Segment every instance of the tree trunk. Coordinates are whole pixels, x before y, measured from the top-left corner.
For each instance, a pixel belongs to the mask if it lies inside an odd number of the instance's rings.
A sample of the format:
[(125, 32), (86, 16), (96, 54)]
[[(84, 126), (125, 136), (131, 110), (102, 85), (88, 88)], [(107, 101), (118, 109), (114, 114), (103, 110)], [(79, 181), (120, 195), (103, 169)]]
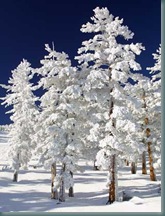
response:
[(13, 182), (17, 182), (18, 180), (18, 172), (21, 165), (19, 159), (20, 161), (20, 156), (18, 152), (17, 154), (17, 158), (14, 172), (13, 177)]
[(65, 168), (65, 164), (62, 165), (61, 176), (61, 181), (59, 195), (59, 201), (64, 202), (65, 202), (65, 187), (64, 176)]
[(74, 197), (73, 187), (70, 187), (69, 190), (68, 196), (70, 197)]
[[(148, 152), (149, 158), (150, 174), (150, 180), (152, 181), (156, 181), (156, 176), (155, 171), (153, 165), (153, 159), (152, 150), (151, 148), (152, 142), (147, 142)], [(143, 94), (142, 98), (144, 102), (143, 107), (144, 108), (147, 110), (147, 107), (145, 99), (145, 92), (143, 88)], [(151, 130), (148, 128), (146, 128), (146, 136), (147, 138), (151, 136)], [(144, 120), (145, 125), (147, 126), (149, 124), (149, 120), (147, 116)]]
[[(68, 197), (69, 196), (70, 197), (74, 197), (74, 194), (73, 187), (72, 185), (69, 189)], [(70, 172), (72, 178), (73, 178), (73, 174), (74, 173)]]
[(55, 191), (54, 184), (54, 180), (56, 176), (56, 163), (53, 163), (51, 166), (51, 199), (58, 199), (58, 193), (57, 188)]
[(129, 162), (126, 158), (124, 161), (125, 161), (126, 166), (129, 166)]
[[(156, 176), (155, 171), (153, 165), (153, 160), (152, 149), (151, 145), (152, 147), (152, 142), (148, 141), (150, 142), (147, 142), (148, 152), (149, 159), (150, 173), (150, 180), (152, 181), (156, 181)], [(151, 130), (148, 128), (146, 128), (146, 134), (147, 138), (151, 136)], [(148, 125), (149, 121), (149, 119), (147, 118), (145, 118), (145, 124)]]
[(136, 164), (137, 163), (133, 162), (131, 164), (131, 172), (132, 174), (136, 174)]
[(99, 170), (97, 165), (96, 164), (96, 158), (94, 161), (94, 165), (93, 169), (95, 170)]
[(142, 154), (142, 174), (147, 174), (146, 160), (146, 154), (145, 150)]
[[(111, 204), (112, 203), (116, 200), (117, 188), (116, 181), (117, 183), (116, 166), (116, 154), (113, 154), (111, 157), (111, 159), (109, 169), (110, 178), (109, 191), (109, 198), (108, 202)], [(114, 108), (114, 99), (111, 94), (109, 109), (109, 117), (112, 122), (112, 127), (116, 128), (115, 122), (116, 118), (115, 120), (112, 116)], [(109, 83), (113, 82), (112, 81), (112, 72), (111, 74), (112, 68), (109, 68)], [(114, 87), (110, 87), (110, 95), (113, 91), (113, 88)], [(113, 136), (112, 132), (110, 130), (110, 136)], [(111, 84), (109, 85), (111, 86)]]
[(148, 151), (149, 159), (150, 173), (150, 180), (152, 181), (156, 181), (156, 176), (155, 171), (153, 165), (153, 159), (151, 147), (152, 143), (150, 142), (148, 142)]
[[(142, 155), (142, 174), (147, 174), (146, 159), (146, 152), (144, 151)], [(146, 97), (144, 89), (142, 89), (143, 93), (142, 96), (143, 104), (142, 108), (146, 109), (144, 110), (147, 111), (147, 106), (145, 97)], [(148, 118), (145, 118), (144, 122), (146, 126), (148, 123)], [(144, 130), (144, 126), (142, 124), (142, 130)], [(143, 142), (145, 145), (145, 141), (143, 138)]]
[(19, 171), (15, 170), (13, 176), (13, 182), (17, 182), (18, 180), (18, 172)]
[(111, 160), (111, 166), (109, 172), (110, 172), (111, 180), (110, 178), (109, 191), (109, 202), (110, 204), (114, 202), (116, 199), (116, 189), (115, 185), (116, 179), (115, 180), (116, 176), (116, 172), (115, 174), (116, 170), (116, 155), (112, 155)]

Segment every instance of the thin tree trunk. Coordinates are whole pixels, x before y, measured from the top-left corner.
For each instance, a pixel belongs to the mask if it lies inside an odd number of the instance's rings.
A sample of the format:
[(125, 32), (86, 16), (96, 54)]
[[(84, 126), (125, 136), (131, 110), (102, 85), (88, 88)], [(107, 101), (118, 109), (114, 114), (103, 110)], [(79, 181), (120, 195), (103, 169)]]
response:
[(153, 165), (153, 159), (151, 147), (152, 143), (150, 142), (148, 142), (148, 149), (149, 159), (150, 173), (150, 180), (152, 181), (156, 181), (156, 176), (155, 171)]
[[(156, 176), (155, 171), (153, 165), (153, 160), (152, 149), (151, 145), (152, 147), (152, 142), (148, 141), (150, 142), (147, 142), (148, 152), (149, 160), (150, 174), (150, 180), (152, 181), (156, 181)], [(146, 134), (147, 138), (150, 137), (151, 133), (151, 131), (148, 127), (146, 130)], [(147, 126), (149, 122), (148, 118), (145, 118), (145, 123)]]
[(146, 154), (145, 150), (142, 154), (142, 174), (147, 174), (146, 160)]
[(64, 202), (65, 202), (65, 187), (64, 176), (65, 168), (65, 164), (62, 165), (61, 176), (61, 181), (59, 195), (59, 201)]
[(69, 190), (68, 196), (70, 197), (74, 197), (73, 187), (70, 187)]
[(51, 166), (51, 199), (58, 199), (58, 193), (57, 188), (55, 191), (54, 186), (54, 182), (56, 175), (56, 163), (53, 163)]
[(17, 161), (16, 165), (13, 176), (13, 182), (17, 182), (18, 180), (18, 172), (21, 165), (20, 166), (19, 157), (19, 153), (17, 153)]
[(133, 162), (131, 164), (131, 172), (132, 174), (136, 174), (136, 164), (137, 163)]
[[(74, 192), (73, 187), (70, 187), (69, 190), (68, 196), (70, 197), (74, 197)], [(73, 174), (74, 173), (70, 172), (72, 178), (73, 178)]]
[[(110, 176), (109, 191), (109, 199), (108, 201), (110, 204), (114, 202), (115, 201), (116, 201), (117, 188), (116, 185), (117, 187), (116, 183), (117, 181), (116, 177), (117, 179), (116, 170), (116, 154), (113, 154), (111, 157), (109, 169), (109, 173), (111, 177)], [(114, 106), (114, 99), (111, 94), (110, 102), (109, 111), (109, 118), (111, 119), (112, 123), (112, 127), (116, 128), (115, 127), (115, 119), (112, 119), (112, 117)], [(111, 83), (112, 79), (112, 75), (111, 73), (112, 69), (110, 68), (108, 69), (110, 70), (109, 77), (109, 83)], [(113, 88), (114, 87), (110, 88), (110, 95), (113, 91)], [(113, 136), (112, 132), (110, 132), (110, 136)]]
[[(149, 158), (150, 174), (150, 180), (152, 181), (156, 181), (156, 176), (155, 171), (153, 165), (153, 159), (152, 150), (151, 145), (152, 147), (152, 142), (147, 142), (148, 152)], [(143, 94), (142, 98), (144, 102), (143, 107), (144, 108), (147, 110), (146, 100), (145, 99), (145, 92), (143, 88)], [(151, 130), (148, 128), (146, 128), (146, 136), (147, 138), (151, 136)], [(144, 120), (145, 125), (147, 126), (149, 124), (149, 120), (147, 116)]]
[(13, 182), (17, 182), (18, 180), (18, 172), (19, 171), (15, 170), (13, 176)]
[[(146, 154), (145, 150), (142, 154), (142, 174), (147, 174), (146, 159)], [(143, 104), (142, 108), (144, 108), (147, 113), (147, 106), (145, 97), (145, 93), (144, 89), (142, 89), (143, 93), (142, 96)], [(144, 121), (145, 125), (148, 124), (148, 119), (147, 117)], [(142, 123), (142, 130), (144, 130), (144, 127)], [(145, 139), (143, 139), (143, 142), (145, 146)]]
[(97, 165), (96, 164), (96, 158), (94, 161), (94, 165), (93, 169), (95, 170), (99, 170)]
[(113, 166), (111, 166), (109, 171), (110, 173), (111, 178), (109, 186), (109, 202), (110, 204), (114, 202), (116, 198), (116, 189), (115, 184), (116, 178), (115, 180), (116, 175), (115, 173), (116, 169), (115, 171), (116, 165), (116, 155), (112, 155), (111, 160), (111, 165)]
[(129, 166), (129, 162), (126, 158), (124, 161), (125, 161), (126, 166)]

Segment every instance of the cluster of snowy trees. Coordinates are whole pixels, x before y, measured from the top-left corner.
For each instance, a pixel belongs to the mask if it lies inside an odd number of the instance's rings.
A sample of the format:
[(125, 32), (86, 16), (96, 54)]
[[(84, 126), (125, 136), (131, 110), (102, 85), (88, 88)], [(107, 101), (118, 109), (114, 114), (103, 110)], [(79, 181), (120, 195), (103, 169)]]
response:
[[(0, 85), (5, 88), (7, 93), (3, 100), (3, 104), (12, 108), (7, 112), (11, 114), (12, 125), (10, 129), (9, 136), (10, 148), (9, 155), (13, 162), (12, 166), (14, 170), (14, 181), (17, 181), (18, 173), (20, 167), (26, 168), (33, 155), (37, 156), (40, 163), (47, 169), (51, 169), (52, 178), (51, 187), (52, 192), (51, 197), (55, 199), (57, 198), (61, 201), (65, 201), (65, 189), (69, 189), (69, 196), (74, 196), (73, 186), (74, 173), (81, 170), (78, 164), (79, 158), (88, 158), (96, 160), (98, 168), (108, 170), (107, 185), (109, 189), (109, 204), (118, 199), (117, 178), (117, 169), (126, 161), (130, 161), (136, 170), (137, 159), (141, 158), (143, 167), (142, 172), (147, 174), (145, 158), (146, 151), (149, 157), (150, 175), (151, 180), (156, 181), (156, 169), (161, 166), (161, 58), (161, 46), (153, 56), (155, 62), (153, 67), (146, 68), (150, 71), (150, 76), (146, 77), (140, 73), (141, 67), (135, 58), (146, 48), (140, 43), (128, 43), (128, 40), (133, 38), (133, 34), (127, 27), (123, 25), (123, 20), (110, 14), (107, 8), (97, 8), (94, 9), (94, 15), (89, 22), (82, 26), (81, 31), (84, 33), (92, 33), (92, 37), (88, 40), (82, 42), (82, 47), (78, 49), (78, 54), (75, 58), (78, 62), (78, 67), (73, 67), (67, 54), (55, 51), (54, 46), (44, 45), (48, 54), (40, 62), (42, 67), (33, 69), (27, 60), (23, 60), (12, 73), (7, 85)], [(42, 94), (39, 98), (35, 95), (35, 91), (41, 89)], [(127, 42), (123, 43), (118, 43), (118, 37), (121, 37)], [(37, 74), (38, 80), (36, 84), (34, 78)], [(60, 170), (55, 169), (58, 163)]]

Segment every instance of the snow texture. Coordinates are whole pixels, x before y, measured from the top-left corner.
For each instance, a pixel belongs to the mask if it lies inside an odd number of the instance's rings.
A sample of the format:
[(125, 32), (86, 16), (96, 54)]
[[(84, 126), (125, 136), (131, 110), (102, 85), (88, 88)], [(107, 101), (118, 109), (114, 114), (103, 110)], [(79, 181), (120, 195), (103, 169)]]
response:
[[(58, 201), (50, 199), (50, 172), (45, 170), (41, 167), (34, 169), (32, 165), (36, 163), (33, 161), (28, 171), (20, 170), (18, 182), (14, 183), (11, 179), (13, 171), (8, 167), (9, 163), (6, 152), (9, 146), (7, 141), (8, 137), (7, 133), (0, 132), (0, 209), (1, 212), (161, 212), (161, 200), (160, 175), (158, 172), (157, 175), (159, 180), (156, 182), (151, 182), (149, 179), (149, 175), (142, 175), (139, 165), (137, 174), (131, 175), (130, 168), (125, 166), (119, 170), (119, 187), (120, 197), (119, 201), (110, 205), (106, 205), (107, 199), (106, 179), (107, 173), (106, 171), (93, 171), (93, 163), (90, 161), (79, 160), (79, 165), (85, 169), (85, 173), (79, 173), (75, 174), (75, 184), (74, 189), (75, 193), (75, 197), (66, 197), (66, 202), (58, 204)], [(122, 202), (123, 190), (125, 193), (125, 201)]]

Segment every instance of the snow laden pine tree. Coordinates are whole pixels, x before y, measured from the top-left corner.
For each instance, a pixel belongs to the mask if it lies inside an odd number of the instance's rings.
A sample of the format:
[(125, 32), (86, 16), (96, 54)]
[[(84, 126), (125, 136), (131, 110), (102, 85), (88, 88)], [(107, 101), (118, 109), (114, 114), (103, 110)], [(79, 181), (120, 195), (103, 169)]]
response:
[(134, 86), (134, 88), (127, 86), (127, 88), (132, 96), (136, 98), (137, 100), (141, 101), (141, 107), (132, 110), (132, 113), (137, 123), (141, 125), (141, 129), (137, 134), (136, 132), (136, 137), (139, 136), (139, 140), (143, 142), (145, 148), (142, 157), (142, 173), (145, 174), (147, 173), (146, 166), (145, 155), (147, 152), (149, 157), (149, 161), (150, 177), (151, 181), (156, 181), (156, 169), (160, 169), (161, 165), (161, 158), (160, 160), (161, 152), (161, 96), (161, 78), (160, 73), (161, 69), (160, 64), (161, 66), (161, 53), (159, 48), (158, 55), (154, 53), (154, 57), (157, 61), (154, 67), (147, 69), (151, 70), (152, 76), (151, 78), (143, 76), (139, 74), (138, 82)]
[(117, 200), (117, 164), (120, 154), (123, 154), (122, 147), (123, 143), (119, 142), (116, 127), (117, 116), (115, 117), (114, 112), (120, 101), (121, 98), (124, 93), (123, 88), (128, 81), (129, 78), (134, 79), (134, 75), (131, 71), (141, 69), (140, 65), (135, 61), (135, 56), (140, 54), (144, 48), (140, 43), (134, 44), (124, 44), (118, 43), (118, 39), (120, 36), (127, 40), (133, 38), (133, 33), (129, 30), (127, 26), (122, 25), (123, 19), (116, 18), (111, 14), (109, 12), (107, 8), (97, 8), (94, 9), (94, 16), (90, 18), (93, 21), (81, 26), (81, 31), (95, 34), (94, 37), (86, 41), (82, 42), (82, 46), (78, 51), (79, 56), (76, 57), (83, 70), (89, 71), (84, 88), (84, 94), (86, 98), (97, 104), (100, 110), (99, 114), (96, 108), (96, 116), (107, 123), (103, 129), (103, 124), (94, 125), (98, 127), (98, 129), (92, 131), (96, 132), (101, 131), (97, 135), (101, 150), (99, 152), (97, 156), (97, 162), (103, 167), (107, 168), (109, 172), (108, 177), (109, 197), (108, 202), (111, 203)]
[[(135, 96), (131, 91), (135, 92), (134, 89), (134, 85), (127, 83), (123, 89), (123, 91), (120, 97), (123, 100), (115, 98), (117, 105), (114, 105), (114, 109), (113, 116), (116, 120), (116, 134), (118, 141), (121, 145), (122, 154), (120, 154), (120, 159), (124, 159), (129, 161), (131, 164), (131, 172), (132, 174), (136, 174), (136, 168), (138, 160), (142, 153), (145, 149), (142, 136), (142, 132), (141, 125), (139, 121), (139, 110), (142, 106), (142, 103), (140, 99), (136, 97), (136, 93)], [(137, 78), (139, 78), (139, 74), (137, 74)]]
[(156, 54), (155, 52), (153, 55), (154, 60), (156, 61), (154, 66), (146, 69), (150, 70), (150, 72), (152, 76), (150, 88), (150, 93), (149, 97), (146, 98), (146, 109), (147, 113), (146, 118), (145, 124), (146, 122), (146, 134), (147, 138), (146, 141), (148, 144), (149, 163), (150, 167), (150, 178), (152, 181), (156, 181), (156, 173), (155, 168), (161, 168), (161, 44)]
[[(146, 152), (147, 150), (145, 140), (146, 135), (144, 131), (145, 131), (145, 123), (144, 123), (146, 116), (146, 96), (145, 98), (146, 92), (149, 94), (148, 89), (149, 91), (150, 82), (151, 82), (150, 78), (145, 76), (141, 74), (138, 74), (138, 82), (134, 84), (133, 88), (132, 89), (132, 85), (126, 85), (125, 88), (128, 93), (129, 91), (129, 97), (135, 98), (134, 99), (140, 105), (136, 106), (131, 106), (134, 105), (129, 102), (132, 100), (128, 101), (127, 106), (132, 114), (132, 116), (138, 127), (136, 130), (136, 138), (134, 133), (133, 135), (133, 140), (137, 140), (140, 146), (134, 145), (134, 151), (132, 148), (131, 151), (127, 156), (133, 163), (132, 158), (133, 155), (136, 162), (139, 158), (141, 158), (142, 166), (142, 174), (147, 174), (146, 159)], [(120, 127), (124, 127), (124, 125), (120, 124)], [(140, 144), (141, 142), (141, 146)], [(142, 151), (143, 149), (143, 153)]]
[(12, 114), (10, 118), (13, 123), (10, 125), (9, 138), (10, 147), (9, 152), (9, 157), (12, 161), (12, 167), (14, 170), (14, 174), (13, 181), (17, 181), (18, 177), (18, 172), (20, 167), (27, 168), (28, 163), (31, 158), (33, 149), (37, 146), (33, 139), (34, 130), (34, 126), (37, 121), (38, 110), (36, 106), (37, 97), (32, 92), (36, 89), (30, 81), (33, 77), (32, 69), (29, 62), (25, 60), (23, 60), (16, 69), (12, 71), (12, 76), (9, 80), (7, 85), (2, 85), (6, 90), (6, 96), (1, 99), (5, 102), (1, 103), (7, 106), (5, 107), (10, 106), (10, 110), (5, 113), (10, 113)]
[[(61, 53), (51, 49), (48, 44), (44, 47), (49, 54), (41, 61), (42, 67), (37, 69), (37, 73), (42, 76), (39, 82), (39, 86), (43, 88), (45, 92), (40, 100), (41, 102), (40, 109), (41, 107), (41, 113), (39, 119), (39, 123), (36, 128), (36, 139), (39, 143), (36, 151), (40, 156), (40, 161), (46, 168), (50, 169), (51, 166), (54, 173), (52, 175), (52, 199), (57, 198), (53, 193), (59, 191), (58, 197), (60, 201), (65, 201), (65, 189), (69, 189), (69, 196), (73, 196), (73, 175), (78, 169), (77, 163), (79, 156), (79, 151), (81, 144), (78, 137), (78, 129), (79, 129), (76, 117), (76, 110), (80, 109), (76, 105), (76, 103), (73, 103), (80, 94), (79, 86), (75, 85), (75, 81), (76, 69), (72, 67), (68, 55), (63, 52)], [(56, 172), (56, 165), (60, 166), (59, 173)]]

